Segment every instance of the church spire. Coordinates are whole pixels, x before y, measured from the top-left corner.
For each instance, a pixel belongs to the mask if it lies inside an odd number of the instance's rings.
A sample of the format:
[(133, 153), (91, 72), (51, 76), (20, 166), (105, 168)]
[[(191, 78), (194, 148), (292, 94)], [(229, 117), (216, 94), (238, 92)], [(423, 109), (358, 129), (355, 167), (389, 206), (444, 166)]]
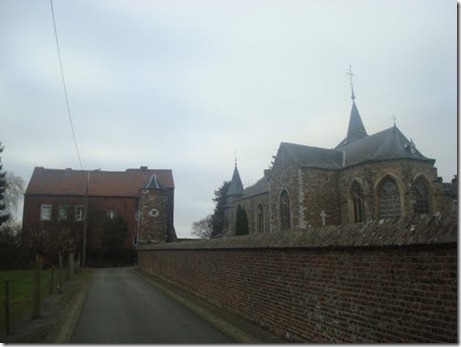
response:
[(235, 159), (235, 165), (233, 175), (227, 192), (226, 196), (233, 197), (237, 197), (243, 195), (244, 191), (243, 185), (241, 180), (237, 166), (237, 162)]
[(350, 65), (348, 74), (350, 78), (351, 91), (352, 107), (349, 122), (347, 134), (346, 138), (339, 144), (336, 147), (336, 149), (345, 146), (362, 138), (368, 136), (363, 123), (357, 107), (355, 101), (355, 95), (353, 85), (353, 77), (355, 76), (352, 72), (352, 68)]

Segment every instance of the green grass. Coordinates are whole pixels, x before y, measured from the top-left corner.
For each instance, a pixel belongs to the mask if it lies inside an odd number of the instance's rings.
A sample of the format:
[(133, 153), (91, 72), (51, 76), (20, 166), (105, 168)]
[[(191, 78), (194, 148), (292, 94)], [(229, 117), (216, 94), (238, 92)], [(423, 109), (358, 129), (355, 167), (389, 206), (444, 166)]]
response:
[[(0, 336), (5, 335), (5, 280), (8, 279), (10, 283), (10, 311), (11, 323), (21, 320), (32, 318), (33, 310), (34, 282), (34, 270), (14, 270), (12, 271), (0, 271)], [(49, 295), (51, 282), (52, 273), (51, 269), (41, 270), (41, 294), (42, 300)], [(57, 281), (57, 272), (55, 269), (53, 282), (55, 288)]]

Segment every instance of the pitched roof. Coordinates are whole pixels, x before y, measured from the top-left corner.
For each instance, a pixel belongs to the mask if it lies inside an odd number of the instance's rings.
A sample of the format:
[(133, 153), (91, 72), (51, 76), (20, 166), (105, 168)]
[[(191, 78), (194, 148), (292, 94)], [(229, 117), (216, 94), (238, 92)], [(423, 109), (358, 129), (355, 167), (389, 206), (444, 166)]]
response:
[(235, 165), (233, 175), (227, 192), (226, 196), (238, 196), (242, 195), (244, 191), (243, 186), (238, 170), (237, 165)]
[(244, 191), (244, 198), (245, 198), (261, 194), (266, 193), (269, 191), (269, 184), (268, 177), (264, 176), (266, 177), (263, 177), (259, 180), (253, 185), (249, 187), (247, 187)]
[(337, 145), (335, 149), (345, 146), (367, 136), (368, 136), (355, 102), (353, 101), (349, 122), (348, 130), (346, 138)]
[(167, 188), (165, 187), (158, 181), (157, 176), (156, 174), (153, 174), (148, 180), (144, 186), (142, 187), (145, 189), (153, 189), (166, 190)]
[(342, 167), (343, 156), (342, 152), (334, 150), (302, 145), (283, 142), (279, 146), (279, 151), (285, 151), (299, 166), (306, 167), (334, 169), (338, 169)]
[(154, 170), (143, 167), (139, 169), (128, 169), (125, 171), (101, 171), (62, 169), (49, 169), (41, 167), (36, 167), (33, 173), (25, 194), (30, 195), (86, 195), (86, 185), (89, 177), (88, 192), (89, 196), (112, 196), (135, 197), (139, 195), (139, 190), (144, 187), (151, 177), (155, 174), (157, 180), (162, 186), (170, 189), (174, 189), (174, 183), (172, 170)]
[(339, 169), (368, 161), (386, 160), (393, 159), (413, 159), (429, 161), (436, 161), (433, 159), (427, 158), (418, 151), (412, 141), (407, 139), (397, 127), (397, 125), (373, 135), (366, 136), (351, 143), (335, 149), (328, 149), (281, 142), (279, 151), (284, 150), (294, 162), (300, 167), (306, 167), (330, 169)]
[(415, 159), (433, 161), (433, 159), (430, 159), (422, 155), (416, 148), (413, 142), (408, 140), (396, 126), (394, 126), (385, 130), (370, 136), (365, 137), (343, 147), (339, 149), (345, 153), (345, 167), (367, 161), (395, 159), (400, 159), (404, 158), (409, 159)]

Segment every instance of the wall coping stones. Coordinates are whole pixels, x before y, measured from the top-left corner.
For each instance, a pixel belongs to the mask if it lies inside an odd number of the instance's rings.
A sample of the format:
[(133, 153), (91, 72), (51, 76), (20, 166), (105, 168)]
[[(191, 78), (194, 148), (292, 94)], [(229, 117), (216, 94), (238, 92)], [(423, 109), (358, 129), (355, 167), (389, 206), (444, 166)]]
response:
[(458, 238), (458, 216), (456, 212), (446, 212), (427, 215), (415, 215), (404, 218), (379, 220), (375, 220), (362, 223), (332, 226), (312, 227), (301, 230), (295, 230), (279, 232), (272, 232), (205, 240), (198, 240), (157, 244), (139, 245), (138, 250), (211, 249), (292, 248), (326, 248), (349, 247), (370, 247), (409, 246), (439, 244), (457, 244)]

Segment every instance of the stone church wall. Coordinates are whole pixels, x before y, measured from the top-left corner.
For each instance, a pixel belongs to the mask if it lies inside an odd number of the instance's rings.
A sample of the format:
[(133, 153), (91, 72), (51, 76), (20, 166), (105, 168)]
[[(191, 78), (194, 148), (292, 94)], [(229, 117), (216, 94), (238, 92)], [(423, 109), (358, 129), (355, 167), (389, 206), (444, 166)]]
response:
[(458, 342), (458, 289), (457, 214), (436, 214), (396, 220), (387, 220), (337, 226), (315, 227), (302, 231), (277, 232), (218, 239), (144, 246), (139, 249), (139, 265), (144, 271), (163, 278), (218, 306), (259, 324), (277, 335), (293, 341), (331, 343), (357, 343)]
[(338, 181), (338, 175), (337, 171), (309, 168), (302, 168), (299, 170), (300, 180), (300, 196), (302, 196), (301, 204), (303, 209), (302, 214), (305, 220), (296, 227), (303, 228), (313, 226), (322, 226), (322, 211), (326, 214), (325, 221), (325, 225), (337, 225), (341, 223), (339, 212), (337, 187)]
[(400, 191), (402, 211), (402, 216), (412, 213), (411, 192), (411, 185), (414, 179), (419, 175), (424, 175), (432, 185), (432, 198), (431, 200), (432, 212), (445, 211), (443, 196), (443, 185), (437, 179), (437, 173), (435, 168), (433, 168), (431, 163), (422, 161), (398, 160), (390, 160), (386, 161), (367, 163), (342, 170), (339, 174), (339, 196), (341, 212), (342, 223), (353, 223), (353, 217), (352, 203), (350, 196), (350, 186), (355, 178), (363, 188), (365, 199), (365, 212), (366, 220), (379, 219), (379, 197), (377, 193), (377, 187), (381, 179), (388, 175), (396, 179)]
[[(257, 232), (257, 210), (259, 205), (261, 205), (263, 209), (263, 219), (264, 221), (263, 232), (268, 232), (270, 227), (269, 224), (269, 198), (268, 193), (264, 193), (266, 194), (261, 194), (252, 196), (244, 199), (241, 199), (236, 202), (236, 206), (240, 205), (244, 208), (248, 218), (249, 230), (250, 235)], [(236, 213), (236, 209), (232, 212)]]
[(270, 181), (269, 201), (270, 217), (270, 231), (272, 232), (280, 230), (279, 219), (279, 199), (283, 190), (287, 191), (290, 198), (291, 206), (290, 205), (291, 215), (291, 225), (295, 226), (299, 225), (299, 206), (298, 202), (299, 194), (298, 169), (293, 163), (294, 162), (285, 159), (284, 155), (279, 155), (279, 161), (275, 163), (272, 169)]

